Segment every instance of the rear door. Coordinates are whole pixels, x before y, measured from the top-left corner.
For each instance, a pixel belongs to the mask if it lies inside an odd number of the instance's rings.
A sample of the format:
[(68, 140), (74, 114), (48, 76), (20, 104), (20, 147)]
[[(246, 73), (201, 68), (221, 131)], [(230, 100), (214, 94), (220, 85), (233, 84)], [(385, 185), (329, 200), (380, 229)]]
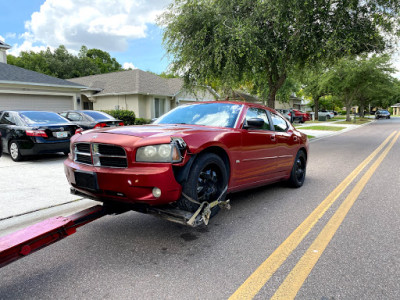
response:
[(8, 152), (8, 141), (17, 135), (15, 133), (17, 129), (16, 123), (16, 119), (13, 113), (8, 111), (5, 111), (1, 114), (0, 119), (0, 132), (2, 136), (2, 149), (6, 152)]
[(289, 129), (289, 126), (286, 121), (280, 116), (274, 113), (271, 113), (271, 118), (273, 126), (275, 132), (276, 148), (276, 156), (277, 154), (276, 163), (277, 172), (282, 173), (282, 172), (287, 173), (288, 170), (291, 170), (294, 160), (294, 156), (298, 147), (299, 141), (298, 136), (294, 135), (293, 131)]

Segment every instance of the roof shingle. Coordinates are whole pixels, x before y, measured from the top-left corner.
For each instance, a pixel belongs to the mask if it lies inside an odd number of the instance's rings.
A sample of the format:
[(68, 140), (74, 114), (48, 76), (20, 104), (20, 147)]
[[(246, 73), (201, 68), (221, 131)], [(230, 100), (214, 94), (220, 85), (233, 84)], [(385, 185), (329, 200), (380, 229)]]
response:
[(43, 74), (4, 63), (0, 63), (0, 82), (8, 82), (20, 84), (22, 83), (29, 84), (36, 84), (41, 85), (56, 86), (73, 87), (77, 88), (82, 87), (81, 84), (76, 83)]
[(152, 73), (143, 71), (139, 69), (135, 69), (133, 70), (129, 70), (89, 76), (69, 79), (69, 81), (83, 85), (93, 89), (99, 89), (103, 90), (95, 95), (98, 96), (112, 94), (147, 94), (158, 95), (173, 96), (181, 90), (183, 86), (183, 80), (180, 78), (175, 78), (169, 79), (161, 77)]

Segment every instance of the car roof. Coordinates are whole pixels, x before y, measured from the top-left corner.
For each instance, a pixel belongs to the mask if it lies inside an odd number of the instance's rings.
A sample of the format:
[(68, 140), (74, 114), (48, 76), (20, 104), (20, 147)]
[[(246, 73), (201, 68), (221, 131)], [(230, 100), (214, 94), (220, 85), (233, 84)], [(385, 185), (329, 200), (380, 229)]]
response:
[(218, 103), (233, 104), (247, 106), (249, 107), (264, 108), (272, 112), (276, 111), (275, 110), (267, 106), (260, 103), (244, 102), (240, 101), (224, 100), (218, 100), (216, 101), (199, 101), (188, 104), (189, 105), (193, 104), (193, 105), (197, 104), (214, 103)]

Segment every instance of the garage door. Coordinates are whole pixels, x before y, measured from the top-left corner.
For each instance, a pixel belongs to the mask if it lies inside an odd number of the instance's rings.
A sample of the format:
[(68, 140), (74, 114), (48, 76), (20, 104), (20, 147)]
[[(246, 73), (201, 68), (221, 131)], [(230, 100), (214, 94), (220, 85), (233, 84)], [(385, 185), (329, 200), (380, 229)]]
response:
[(0, 94), (0, 111), (3, 110), (41, 110), (59, 112), (65, 110), (73, 109), (73, 102), (72, 97), (64, 96), (25, 95), (17, 94)]

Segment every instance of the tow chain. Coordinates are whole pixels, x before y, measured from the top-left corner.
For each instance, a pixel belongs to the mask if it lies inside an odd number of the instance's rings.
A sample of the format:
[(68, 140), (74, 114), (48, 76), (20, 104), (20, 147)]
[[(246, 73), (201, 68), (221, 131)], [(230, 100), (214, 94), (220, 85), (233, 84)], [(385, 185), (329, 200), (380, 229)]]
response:
[(216, 206), (218, 205), (222, 208), (228, 209), (228, 211), (231, 207), (230, 204), (230, 200), (221, 201), (221, 199), (227, 190), (228, 186), (226, 186), (218, 198), (214, 201), (210, 203), (206, 201), (205, 201), (201, 203), (195, 200), (184, 193), (182, 191), (182, 194), (185, 198), (191, 202), (199, 205), (199, 207), (196, 211), (188, 221), (187, 224), (191, 226), (193, 226), (194, 223), (198, 215), (201, 215), (201, 220), (205, 223), (203, 224), (208, 225), (211, 215), (211, 209)]

